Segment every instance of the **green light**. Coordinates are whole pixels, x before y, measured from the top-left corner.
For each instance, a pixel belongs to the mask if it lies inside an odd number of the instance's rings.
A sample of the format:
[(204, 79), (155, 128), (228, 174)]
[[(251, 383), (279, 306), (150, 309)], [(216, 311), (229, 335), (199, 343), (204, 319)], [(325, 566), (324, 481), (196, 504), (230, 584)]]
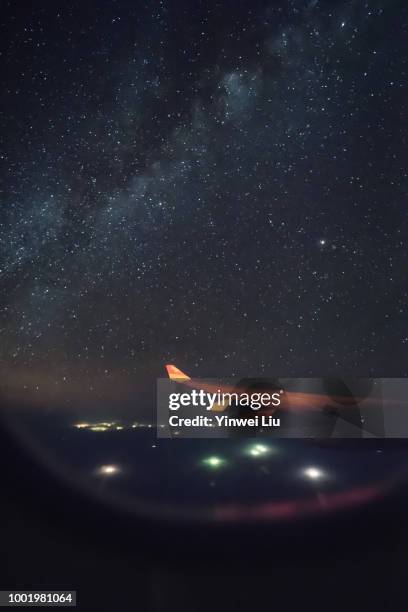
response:
[(253, 445), (247, 449), (247, 454), (248, 454), (253, 457), (257, 457), (266, 455), (267, 454), (271, 451), (270, 447), (267, 446), (263, 444), (255, 444)]
[(214, 469), (218, 469), (220, 467), (225, 464), (225, 460), (217, 456), (211, 456), (202, 460), (202, 463), (207, 466)]

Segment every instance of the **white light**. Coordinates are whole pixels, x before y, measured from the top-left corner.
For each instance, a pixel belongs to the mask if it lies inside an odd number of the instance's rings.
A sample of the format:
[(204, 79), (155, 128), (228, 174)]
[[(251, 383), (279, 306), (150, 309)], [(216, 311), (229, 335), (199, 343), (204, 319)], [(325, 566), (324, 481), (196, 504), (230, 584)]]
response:
[(315, 481), (324, 478), (325, 474), (325, 472), (319, 468), (311, 466), (310, 467), (304, 468), (302, 471), (303, 475), (309, 479)]
[(98, 468), (97, 471), (98, 474), (104, 476), (111, 476), (119, 473), (120, 471), (119, 467), (115, 465), (103, 465)]

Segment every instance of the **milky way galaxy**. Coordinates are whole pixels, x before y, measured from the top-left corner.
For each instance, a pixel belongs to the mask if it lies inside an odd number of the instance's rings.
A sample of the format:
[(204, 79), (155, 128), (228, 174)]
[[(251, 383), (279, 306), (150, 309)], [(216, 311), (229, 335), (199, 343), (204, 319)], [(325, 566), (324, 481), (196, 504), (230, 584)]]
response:
[(151, 2), (3, 2), (1, 18), (1, 62), (0, 365), (3, 376), (14, 384), (76, 389), (102, 394), (115, 381), (139, 381), (152, 386), (166, 363), (175, 363), (194, 376), (307, 375), (403, 376), (407, 374), (408, 325), (407, 308), (407, 48), (408, 11), (404, 3), (391, 0), (205, 2), (186, 0)]

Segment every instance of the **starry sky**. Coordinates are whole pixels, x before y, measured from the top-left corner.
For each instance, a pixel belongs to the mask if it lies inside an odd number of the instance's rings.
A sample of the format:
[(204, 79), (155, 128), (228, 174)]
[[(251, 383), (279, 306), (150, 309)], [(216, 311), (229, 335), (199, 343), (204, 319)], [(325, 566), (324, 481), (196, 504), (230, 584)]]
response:
[(1, 8), (0, 225), (0, 371), (7, 386), (39, 393), (42, 400), (69, 396), (111, 398), (152, 389), (166, 362), (174, 363), (193, 376), (304, 375), (406, 376), (408, 351), (407, 282), (407, 53), (408, 9), (397, 0), (176, 1), (41, 2), (4, 1)]

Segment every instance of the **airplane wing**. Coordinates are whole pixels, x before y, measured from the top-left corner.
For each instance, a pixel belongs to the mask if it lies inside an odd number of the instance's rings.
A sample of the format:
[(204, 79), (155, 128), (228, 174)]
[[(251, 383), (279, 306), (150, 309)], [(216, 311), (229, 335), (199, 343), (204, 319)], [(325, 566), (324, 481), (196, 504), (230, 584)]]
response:
[[(179, 383), (187, 383), (189, 387), (195, 386), (194, 382), (190, 377), (175, 366), (171, 364), (168, 364), (165, 366), (169, 377), (172, 381)], [(224, 403), (215, 403), (212, 409), (213, 412), (223, 412), (228, 406), (228, 402)], [(204, 383), (199, 383), (196, 387), (214, 392), (214, 390), (211, 386), (207, 389), (208, 385)]]
[(174, 365), (169, 364), (165, 366), (168, 374), (169, 378), (177, 382), (183, 382), (191, 380), (191, 378), (184, 373)]

